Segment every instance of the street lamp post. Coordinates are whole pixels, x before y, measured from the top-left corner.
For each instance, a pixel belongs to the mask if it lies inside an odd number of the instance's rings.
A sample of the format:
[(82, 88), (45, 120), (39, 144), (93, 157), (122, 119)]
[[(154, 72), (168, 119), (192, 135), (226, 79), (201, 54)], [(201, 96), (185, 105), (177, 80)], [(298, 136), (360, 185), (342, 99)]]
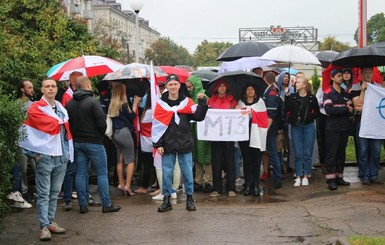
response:
[(140, 36), (139, 17), (139, 13), (143, 6), (143, 1), (141, 0), (132, 0), (130, 4), (131, 8), (132, 8), (136, 15), (136, 28), (135, 47), (135, 62), (138, 63), (139, 63), (139, 42)]

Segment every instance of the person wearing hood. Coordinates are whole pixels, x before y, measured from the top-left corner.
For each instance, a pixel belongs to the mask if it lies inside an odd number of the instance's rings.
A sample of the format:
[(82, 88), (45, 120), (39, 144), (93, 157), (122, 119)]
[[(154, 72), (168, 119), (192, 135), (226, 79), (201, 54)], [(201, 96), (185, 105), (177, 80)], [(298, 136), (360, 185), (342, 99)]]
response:
[(343, 78), (343, 83), (342, 81), (341, 88), (342, 88), (348, 93), (349, 93), (351, 88), (353, 84), (353, 73), (351, 69), (349, 68), (345, 68), (342, 70)]
[(78, 201), (80, 208), (80, 213), (84, 214), (88, 212), (88, 193), (87, 191), (89, 162), (95, 170), (97, 175), (97, 180), (98, 188), (103, 207), (102, 208), (102, 213), (116, 212), (120, 210), (119, 206), (114, 205), (111, 201), (109, 193), (109, 185), (107, 167), (107, 155), (103, 143), (104, 135), (106, 128), (106, 117), (99, 103), (93, 96), (91, 81), (86, 76), (79, 76), (76, 81), (77, 90), (73, 93), (73, 99), (68, 102), (66, 106), (69, 116), (69, 122), (71, 131), (73, 136), (76, 171), (75, 184), (78, 196)]
[[(202, 189), (205, 192), (212, 192), (212, 167), (210, 166), (211, 162), (211, 146), (209, 142), (200, 140), (197, 139), (197, 124), (195, 121), (191, 126), (193, 133), (194, 141), (193, 160), (195, 164), (195, 182), (198, 188)], [(192, 99), (194, 103), (198, 103), (198, 98), (202, 97), (202, 96), (206, 97), (205, 92), (203, 88), (202, 82), (200, 77), (196, 75), (191, 75), (186, 81), (186, 86)]]
[(285, 95), (294, 93), (294, 89), (290, 84), (290, 76), (289, 72), (286, 71), (282, 71), (278, 77), (277, 82), (278, 87), (280, 96), (284, 101)]
[[(236, 169), (235, 168), (234, 151), (235, 145), (233, 141), (211, 141), (211, 158), (213, 177), (213, 191), (210, 195), (210, 197), (217, 197), (222, 195), (223, 187), (222, 170), (225, 170), (226, 174), (226, 184), (225, 188), (228, 193), (229, 197), (236, 197), (235, 186), (235, 180), (236, 178), (235, 173)], [(239, 109), (237, 102), (232, 95), (228, 83), (223, 80), (222, 81), (218, 81), (216, 85), (213, 90), (213, 94), (208, 101), (209, 107), (213, 109)]]

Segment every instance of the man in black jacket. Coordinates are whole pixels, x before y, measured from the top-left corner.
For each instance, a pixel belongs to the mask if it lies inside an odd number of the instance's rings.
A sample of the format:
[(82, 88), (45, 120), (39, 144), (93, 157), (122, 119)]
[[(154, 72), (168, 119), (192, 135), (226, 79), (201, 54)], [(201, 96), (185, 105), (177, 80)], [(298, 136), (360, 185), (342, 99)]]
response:
[(84, 214), (88, 212), (88, 197), (87, 193), (88, 177), (88, 167), (90, 162), (96, 171), (98, 188), (101, 200), (103, 205), (102, 212), (104, 213), (120, 211), (120, 207), (111, 203), (109, 192), (109, 188), (107, 168), (107, 161), (106, 152), (103, 143), (104, 134), (106, 129), (106, 117), (98, 101), (93, 96), (91, 81), (86, 76), (79, 76), (76, 81), (77, 90), (73, 95), (73, 99), (68, 102), (66, 106), (69, 116), (69, 121), (70, 127), (73, 137), (75, 153), (76, 174), (75, 183), (78, 195), (78, 200), (80, 208), (80, 213)]
[(183, 175), (185, 190), (187, 197), (186, 209), (189, 211), (195, 211), (196, 209), (192, 195), (193, 191), (192, 153), (193, 147), (193, 138), (190, 123), (191, 120), (200, 121), (204, 120), (208, 108), (206, 99), (204, 97), (198, 98), (198, 105), (195, 105), (193, 101), (185, 96), (180, 90), (181, 85), (179, 79), (176, 75), (169, 75), (166, 79), (166, 85), (167, 92), (163, 93), (162, 97), (158, 102), (154, 111), (154, 118), (152, 132), (152, 136), (153, 144), (157, 151), (162, 157), (162, 176), (164, 201), (162, 205), (158, 208), (158, 212), (164, 212), (172, 209), (170, 198), (172, 188), (173, 170), (175, 165), (176, 157), (178, 157), (179, 164)]

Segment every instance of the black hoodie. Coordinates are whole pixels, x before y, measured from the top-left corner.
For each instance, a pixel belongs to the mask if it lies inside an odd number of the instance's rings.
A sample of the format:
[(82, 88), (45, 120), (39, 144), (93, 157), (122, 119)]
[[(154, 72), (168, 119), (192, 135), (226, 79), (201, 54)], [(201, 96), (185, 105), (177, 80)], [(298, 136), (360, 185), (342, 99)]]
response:
[(103, 111), (100, 104), (93, 96), (93, 92), (81, 89), (74, 92), (73, 97), (67, 104), (66, 107), (69, 117), (69, 123), (74, 142), (89, 143), (99, 144), (103, 144), (103, 141), (106, 128), (106, 116)]

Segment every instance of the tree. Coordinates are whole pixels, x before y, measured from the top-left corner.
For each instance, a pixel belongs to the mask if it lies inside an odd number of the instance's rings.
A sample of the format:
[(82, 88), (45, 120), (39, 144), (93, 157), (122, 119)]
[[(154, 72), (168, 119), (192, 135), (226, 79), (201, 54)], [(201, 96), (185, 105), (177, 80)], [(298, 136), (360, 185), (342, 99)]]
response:
[(192, 65), (192, 57), (189, 53), (187, 49), (177, 44), (168, 37), (163, 37), (157, 41), (152, 44), (150, 49), (145, 49), (145, 57), (148, 59), (153, 61), (155, 65), (167, 65), (171, 66), (180, 65)]
[(333, 36), (329, 36), (322, 41), (321, 41), (320, 45), (320, 49), (321, 51), (326, 50), (333, 50), (339, 52), (344, 51), (351, 48), (350, 47), (349, 44), (340, 42), (336, 40), (337, 39)]
[(87, 54), (102, 55), (113, 58), (118, 53), (106, 42), (100, 41), (92, 37), (87, 28), (83, 20), (75, 20), (66, 15), (59, 1), (55, 0), (3, 0), (0, 6), (0, 49), (0, 87), (3, 87), (7, 92), (16, 90), (17, 85), (21, 80), (28, 79), (35, 83), (42, 80), (45, 76), (45, 72), (53, 65), (68, 59)]
[[(384, 13), (379, 13), (371, 17), (367, 23), (367, 32), (368, 44), (371, 44), (379, 42), (385, 41), (385, 18)], [(357, 29), (354, 36), (355, 41), (358, 43), (358, 27)]]
[(201, 44), (198, 45), (195, 51), (193, 56), (194, 58), (194, 66), (198, 67), (199, 66), (218, 66), (220, 62), (216, 61), (216, 58), (225, 50), (229, 47), (233, 45), (232, 43), (228, 42), (208, 42), (207, 40), (203, 40)]

